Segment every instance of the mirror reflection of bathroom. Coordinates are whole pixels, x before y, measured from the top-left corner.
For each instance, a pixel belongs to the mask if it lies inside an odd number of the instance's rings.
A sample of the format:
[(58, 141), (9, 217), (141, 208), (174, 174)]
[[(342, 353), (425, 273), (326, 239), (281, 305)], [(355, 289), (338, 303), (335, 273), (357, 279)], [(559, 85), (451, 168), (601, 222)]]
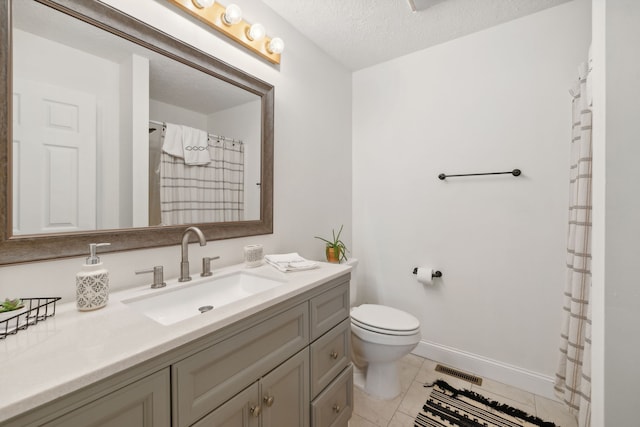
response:
[[(37, 2), (13, 2), (12, 19), (13, 89), (16, 100), (13, 104), (14, 127), (12, 216), (14, 235), (22, 235), (100, 230), (207, 222), (259, 220), (261, 153), (262, 105), (260, 96), (250, 91), (69, 16)], [(155, 162), (147, 174), (147, 159), (158, 162), (147, 141), (148, 120), (158, 123), (171, 123), (226, 137), (225, 141), (242, 141), (244, 149), (243, 172), (236, 170), (235, 189), (217, 188), (225, 197), (210, 197), (218, 206), (212, 220), (191, 213), (203, 205), (171, 207), (173, 218), (162, 221), (156, 183), (151, 186)], [(175, 193), (194, 190), (195, 184), (178, 183), (172, 187)], [(148, 133), (150, 143), (157, 144), (161, 133)], [(40, 119), (39, 110), (51, 111), (46, 122)], [(188, 200), (189, 196), (176, 194), (182, 200)], [(41, 201), (50, 200), (48, 207)]]
[[(212, 114), (199, 122), (197, 113), (189, 112), (183, 121), (208, 129), (225, 129), (230, 134), (222, 135), (218, 132), (166, 121), (149, 120), (149, 226), (197, 223), (242, 221), (259, 218), (259, 206), (251, 201), (259, 200), (259, 177), (251, 172), (260, 168), (246, 166), (252, 160), (251, 153), (257, 151), (259, 160), (260, 139), (259, 120), (251, 120), (257, 126), (245, 126), (243, 120), (229, 120), (234, 117), (260, 116), (260, 101), (252, 101), (231, 111), (224, 111)], [(178, 117), (168, 105), (152, 100), (151, 104), (156, 110), (149, 117)], [(239, 134), (245, 135), (246, 139), (238, 138)]]

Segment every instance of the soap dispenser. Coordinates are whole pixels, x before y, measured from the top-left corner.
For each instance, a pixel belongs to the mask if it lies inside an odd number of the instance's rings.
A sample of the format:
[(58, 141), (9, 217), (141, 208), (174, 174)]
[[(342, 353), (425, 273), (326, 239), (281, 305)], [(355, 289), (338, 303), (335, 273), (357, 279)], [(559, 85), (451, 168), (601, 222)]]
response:
[(80, 311), (88, 311), (98, 309), (103, 307), (107, 304), (109, 295), (109, 274), (108, 270), (104, 268), (102, 263), (97, 255), (97, 248), (110, 245), (110, 243), (91, 243), (89, 246), (90, 255), (86, 258), (86, 262), (83, 266), (83, 271), (77, 273), (76, 278), (76, 297), (77, 309)]

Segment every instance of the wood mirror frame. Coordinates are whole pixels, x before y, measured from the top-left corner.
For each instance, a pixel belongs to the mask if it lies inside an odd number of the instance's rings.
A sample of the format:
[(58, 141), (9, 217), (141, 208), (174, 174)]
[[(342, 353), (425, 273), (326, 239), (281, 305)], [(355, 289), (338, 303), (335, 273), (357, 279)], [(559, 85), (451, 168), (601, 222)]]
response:
[[(105, 4), (96, 1), (78, 0), (33, 0), (161, 54), (253, 93), (261, 98), (262, 113), (261, 122), (261, 165), (260, 220), (196, 224), (203, 232), (207, 240), (217, 240), (273, 233), (273, 182), (274, 90), (273, 86), (229, 65)], [(183, 231), (188, 225), (152, 227), (36, 235), (12, 236), (12, 225), (12, 29), (11, 6), (13, 0), (0, 0), (0, 99), (6, 100), (0, 107), (0, 265), (21, 263), (79, 256), (86, 254), (88, 243), (101, 242), (110, 242), (111, 246), (103, 252), (110, 252), (166, 246), (179, 244)]]

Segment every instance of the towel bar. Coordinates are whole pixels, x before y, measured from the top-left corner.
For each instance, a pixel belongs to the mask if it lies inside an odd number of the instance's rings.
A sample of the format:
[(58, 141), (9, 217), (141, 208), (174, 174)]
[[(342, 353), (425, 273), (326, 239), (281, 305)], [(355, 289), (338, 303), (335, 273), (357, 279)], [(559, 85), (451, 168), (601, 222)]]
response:
[(459, 174), (447, 175), (443, 173), (439, 174), (438, 177), (440, 180), (444, 180), (449, 177), (456, 177), (473, 176), (490, 175), (507, 174), (511, 174), (515, 177), (520, 176), (521, 174), (521, 170), (519, 169), (515, 169), (511, 171), (501, 172), (476, 173), (466, 174)]

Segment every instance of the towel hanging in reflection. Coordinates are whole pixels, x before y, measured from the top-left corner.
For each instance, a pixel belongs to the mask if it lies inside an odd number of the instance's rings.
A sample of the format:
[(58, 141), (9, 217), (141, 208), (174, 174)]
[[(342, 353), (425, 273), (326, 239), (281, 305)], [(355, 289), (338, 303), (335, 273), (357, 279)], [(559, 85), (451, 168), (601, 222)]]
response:
[(211, 160), (208, 149), (208, 137), (205, 131), (178, 124), (166, 123), (165, 127), (163, 147), (163, 151), (168, 154), (178, 158), (184, 159), (185, 164), (190, 165), (207, 165)]

